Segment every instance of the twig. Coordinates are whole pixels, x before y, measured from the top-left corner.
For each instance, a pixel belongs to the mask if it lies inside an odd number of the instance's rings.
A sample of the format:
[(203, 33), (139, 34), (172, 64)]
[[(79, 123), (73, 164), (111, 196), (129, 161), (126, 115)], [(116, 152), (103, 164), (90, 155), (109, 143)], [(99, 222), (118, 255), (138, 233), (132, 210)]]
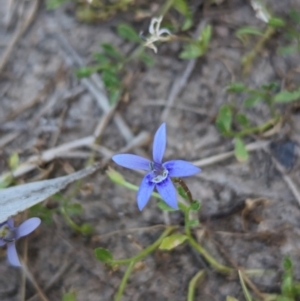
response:
[(272, 160), (275, 165), (277, 170), (280, 172), (283, 178), (283, 179), (291, 191), (299, 205), (300, 205), (300, 193), (297, 187), (297, 186), (291, 178), (286, 172), (284, 168), (282, 166), (271, 154), (268, 150), (265, 150), (268, 154), (272, 156)]
[[(31, 156), (27, 161), (20, 165), (18, 167), (15, 171), (9, 173), (3, 174), (0, 178), (0, 182), (5, 180), (8, 176), (12, 176), (15, 178), (22, 176), (38, 167), (41, 164), (49, 162), (56, 158), (60, 155), (70, 152), (70, 150), (75, 149), (81, 147), (93, 147), (95, 140), (95, 136), (89, 136), (69, 142), (56, 147), (45, 151), (39, 155)], [(125, 152), (142, 145), (146, 143), (149, 139), (149, 133), (142, 132), (123, 148), (119, 152)], [(103, 166), (106, 166), (114, 152), (111, 152), (111, 156), (107, 156), (102, 163)]]
[(10, 133), (6, 135), (0, 139), (0, 148), (3, 147), (12, 141), (16, 138), (22, 133), (20, 132), (12, 132), (14, 133)]
[[(202, 159), (192, 162), (195, 166), (199, 166), (201, 167), (211, 165), (225, 160), (233, 156), (234, 156), (234, 151), (230, 151), (221, 154), (212, 156), (207, 158)], [(265, 149), (269, 144), (269, 142), (265, 141), (256, 141), (258, 142), (251, 143), (247, 145), (246, 146), (247, 151), (253, 151), (261, 149)]]
[[(109, 101), (105, 93), (103, 84), (101, 80), (98, 76), (95, 75), (90, 78), (84, 78), (81, 80), (83, 84), (94, 97), (99, 105), (105, 113), (109, 112), (111, 108)], [(73, 65), (83, 68), (84, 64), (82, 60), (61, 32), (56, 31), (56, 35), (65, 50), (70, 54), (73, 61)], [(126, 141), (128, 142), (134, 137), (131, 131), (120, 115), (117, 112), (114, 117), (114, 120), (119, 130)]]
[(21, 23), (20, 26), (13, 36), (11, 41), (4, 52), (0, 60), (0, 73), (2, 72), (12, 52), (18, 41), (22, 36), (28, 28), (34, 19), (35, 16), (38, 10), (39, 4), (39, 0), (32, 0), (33, 3), (24, 22)]
[(22, 263), (22, 268), (24, 272), (25, 273), (28, 280), (30, 280), (30, 281), (39, 295), (42, 300), (45, 301), (49, 301), (49, 300), (45, 295), (39, 286), (31, 272), (29, 270), (27, 266), (23, 261)]
[[(174, 105), (169, 105), (170, 108), (173, 108), (195, 113), (201, 115), (208, 115), (208, 113), (206, 109), (203, 109), (196, 107), (185, 105), (178, 104)], [(149, 101), (142, 102), (141, 105), (144, 106), (167, 106), (167, 101), (165, 100), (157, 100), (151, 101), (153, 100), (147, 100)]]
[[(186, 86), (187, 81), (195, 67), (197, 60), (198, 59), (191, 59), (187, 64), (183, 74), (178, 77), (177, 77), (172, 86), (169, 94), (167, 99), (167, 103), (165, 108), (161, 116), (161, 121), (166, 121), (168, 117), (170, 110), (170, 109), (174, 104), (176, 98), (184, 87)], [(195, 33), (194, 37), (198, 37), (207, 22), (202, 20), (198, 26)]]
[[(60, 268), (52, 277), (48, 282), (44, 289), (45, 292), (49, 290), (63, 275), (70, 267), (70, 266), (74, 264), (74, 263), (70, 261), (66, 261)], [(32, 301), (36, 299), (37, 296), (38, 298), (38, 294), (36, 294), (34, 295), (28, 299), (26, 300), (28, 301)]]

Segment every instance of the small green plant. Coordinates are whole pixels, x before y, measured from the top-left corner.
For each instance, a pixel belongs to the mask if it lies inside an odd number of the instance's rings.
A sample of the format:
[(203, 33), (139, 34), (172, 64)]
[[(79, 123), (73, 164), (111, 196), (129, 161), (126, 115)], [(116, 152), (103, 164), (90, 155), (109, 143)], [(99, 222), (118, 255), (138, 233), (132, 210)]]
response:
[(289, 13), (289, 19), (286, 24), (285, 28), (283, 30), (283, 35), (287, 44), (288, 45), (281, 46), (277, 49), (277, 53), (280, 55), (286, 56), (290, 55), (294, 53), (300, 52), (300, 12), (293, 9)]
[[(240, 161), (246, 161), (248, 158), (248, 154), (243, 139), (244, 137), (255, 134), (262, 134), (272, 128), (282, 120), (281, 116), (276, 109), (276, 105), (279, 104), (289, 103), (300, 99), (300, 88), (293, 91), (283, 90), (278, 93), (279, 86), (273, 82), (267, 85), (263, 85), (257, 89), (253, 89), (246, 86), (242, 83), (236, 82), (227, 86), (227, 93), (242, 94), (244, 97), (243, 106), (240, 110), (233, 104), (223, 105), (220, 107), (218, 115), (216, 119), (216, 125), (220, 132), (225, 137), (231, 137), (235, 139), (235, 156)], [(250, 119), (247, 114), (247, 110), (257, 105), (263, 101), (268, 106), (270, 118), (265, 122), (261, 124), (256, 124), (252, 121)]]
[(283, 263), (283, 268), (284, 270), (282, 278), (281, 289), (281, 295), (276, 297), (276, 301), (295, 301), (298, 296), (299, 298), (300, 294), (300, 282), (296, 282), (294, 279), (293, 270), (293, 264), (290, 257), (285, 257)]
[(266, 24), (264, 29), (256, 28), (258, 27), (246, 26), (239, 28), (236, 32), (236, 36), (242, 41), (244, 45), (249, 41), (249, 36), (258, 36), (259, 38), (252, 50), (243, 56), (242, 61), (242, 65), (244, 69), (244, 73), (248, 73), (250, 71), (253, 61), (262, 49), (268, 40), (277, 32), (285, 35), (288, 39), (292, 41), (292, 44), (279, 48), (278, 51), (281, 54), (286, 54), (291, 53), (299, 49), (299, 17), (299, 13), (295, 11), (291, 11), (290, 17), (294, 22), (287, 23), (285, 20), (277, 16), (273, 16), (270, 11), (266, 8), (262, 2), (258, 0), (251, 0), (251, 4), (256, 13), (256, 17), (261, 20)]
[(71, 197), (66, 197), (60, 193), (56, 193), (58, 194), (53, 195), (51, 199), (56, 203), (48, 204), (46, 207), (42, 204), (38, 204), (30, 208), (30, 212), (31, 216), (37, 216), (41, 218), (46, 224), (51, 224), (52, 220), (53, 214), (57, 213), (61, 215), (65, 220), (68, 225), (75, 231), (84, 235), (88, 235), (92, 234), (93, 230), (92, 226), (87, 223), (80, 225), (76, 224), (72, 218), (72, 217), (80, 215), (83, 211), (81, 204), (77, 203), (71, 203)]

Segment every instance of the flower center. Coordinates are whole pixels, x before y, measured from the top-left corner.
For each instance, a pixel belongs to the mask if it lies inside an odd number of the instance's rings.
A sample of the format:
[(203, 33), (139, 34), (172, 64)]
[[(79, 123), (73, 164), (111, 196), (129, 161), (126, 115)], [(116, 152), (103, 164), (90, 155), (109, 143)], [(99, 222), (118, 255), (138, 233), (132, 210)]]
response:
[(151, 181), (154, 183), (159, 183), (166, 179), (169, 173), (167, 169), (163, 167), (163, 165), (158, 163), (152, 162), (150, 164), (150, 169), (152, 173), (152, 177)]
[(6, 242), (13, 242), (15, 239), (14, 235), (14, 231), (10, 229), (8, 225), (4, 223), (3, 225), (0, 225), (0, 238), (4, 240)]

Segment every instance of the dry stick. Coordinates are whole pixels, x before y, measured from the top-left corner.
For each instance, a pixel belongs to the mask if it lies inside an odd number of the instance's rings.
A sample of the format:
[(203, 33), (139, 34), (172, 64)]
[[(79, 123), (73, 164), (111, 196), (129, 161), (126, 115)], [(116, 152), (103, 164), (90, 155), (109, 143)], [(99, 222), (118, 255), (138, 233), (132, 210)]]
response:
[[(109, 101), (104, 91), (103, 84), (100, 78), (96, 76), (92, 76), (90, 79), (84, 78), (81, 80), (83, 84), (88, 90), (95, 98), (97, 102), (104, 112), (107, 113), (111, 108)], [(65, 50), (70, 54), (74, 64), (78, 67), (83, 67), (84, 65), (82, 60), (61, 32), (56, 32), (57, 37)], [(114, 117), (114, 120), (119, 130), (126, 141), (128, 142), (134, 137), (131, 131), (120, 115), (117, 112)]]
[[(181, 91), (186, 85), (188, 79), (194, 69), (195, 65), (196, 65), (197, 59), (191, 59), (187, 64), (183, 74), (181, 76), (177, 77), (172, 86), (169, 94), (167, 99), (167, 103), (165, 108), (161, 116), (161, 121), (166, 121), (168, 117), (170, 110), (170, 108), (174, 105), (174, 101)], [(194, 37), (197, 38), (203, 29), (207, 22), (208, 21), (205, 20), (201, 21), (196, 30)]]
[(27, 265), (23, 262), (22, 263), (22, 268), (24, 272), (25, 273), (27, 278), (32, 284), (42, 300), (45, 301), (49, 301), (49, 300), (45, 295), (39, 286), (32, 274), (29, 270)]
[(20, 132), (12, 132), (14, 133), (10, 133), (6, 135), (0, 139), (0, 148), (3, 147), (8, 144), (16, 138), (22, 133)]
[(28, 28), (34, 19), (35, 16), (38, 10), (39, 4), (39, 0), (33, 0), (33, 3), (24, 22), (22, 22), (18, 29), (15, 33), (10, 43), (7, 47), (2, 56), (0, 60), (0, 73), (2, 72), (8, 60), (8, 59), (12, 52), (18, 41)]
[[(195, 113), (201, 115), (208, 115), (208, 113), (206, 109), (200, 109), (191, 105), (175, 104), (177, 105), (169, 105), (169, 108), (172, 108), (186, 111)], [(167, 100), (148, 100), (141, 103), (142, 106), (167, 106)]]
[[(26, 162), (22, 163), (14, 172), (5, 174), (0, 177), (0, 182), (5, 180), (8, 176), (12, 176), (15, 178), (22, 176), (27, 173), (35, 169), (42, 163), (47, 163), (53, 160), (58, 157), (62, 154), (67, 153), (71, 150), (76, 148), (83, 147), (93, 147), (95, 139), (94, 135), (86, 137), (69, 142), (56, 147), (45, 151), (38, 156), (38, 155), (33, 156), (29, 158)], [(145, 135), (145, 132), (143, 132), (138, 136), (134, 138), (128, 145), (121, 149), (121, 151), (127, 151), (133, 148), (139, 147), (149, 141), (149, 135)], [(105, 158), (105, 165), (110, 161), (111, 156)]]
[(244, 272), (231, 257), (227, 251), (225, 249), (222, 244), (217, 241), (214, 238), (213, 241), (217, 246), (226, 259), (227, 259), (236, 270), (240, 270), (244, 280), (255, 293), (258, 297), (264, 300), (265, 300), (265, 297), (263, 293), (262, 294), (253, 282), (252, 282)]
[[(299, 205), (300, 205), (300, 193), (296, 185), (289, 175), (288, 175), (280, 163), (272, 156), (272, 160), (275, 165), (277, 169), (282, 175), (283, 179), (290, 189)], [(270, 156), (270, 152), (268, 150), (264, 150), (269, 154)]]
[[(192, 162), (195, 166), (197, 166), (201, 167), (214, 164), (218, 162), (223, 161), (233, 156), (234, 156), (234, 151), (228, 151), (230, 152), (225, 152), (221, 154), (212, 156), (207, 158), (202, 159)], [(256, 142), (246, 145), (246, 148), (248, 152), (253, 151), (261, 149), (266, 149), (269, 144), (269, 142), (265, 141), (256, 141)]]
[[(52, 277), (48, 282), (44, 289), (45, 292), (52, 288), (55, 284), (63, 275), (70, 267), (70, 266), (74, 264), (75, 263), (71, 262), (67, 261), (68, 262), (64, 262), (64, 263), (60, 268)], [(32, 301), (36, 299), (37, 296), (38, 298), (38, 294), (36, 294), (34, 295), (28, 299), (26, 300), (28, 301)]]

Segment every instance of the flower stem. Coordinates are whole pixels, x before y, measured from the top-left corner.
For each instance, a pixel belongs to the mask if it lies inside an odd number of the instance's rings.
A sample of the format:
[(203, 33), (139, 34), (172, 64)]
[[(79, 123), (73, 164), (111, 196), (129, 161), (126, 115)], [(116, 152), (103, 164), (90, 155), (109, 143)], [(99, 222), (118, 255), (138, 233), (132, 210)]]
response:
[(189, 243), (199, 254), (203, 256), (208, 263), (214, 268), (221, 273), (226, 274), (232, 273), (233, 269), (230, 268), (219, 263), (197, 242), (196, 241), (192, 236), (190, 228), (188, 225), (189, 219), (189, 208), (185, 208), (181, 207), (180, 209), (183, 210), (184, 215), (185, 219), (185, 232), (188, 238)]
[(66, 211), (64, 207), (60, 207), (62, 208), (60, 210), (62, 215), (71, 228), (76, 231), (82, 233), (81, 228), (81, 227), (76, 224), (69, 216)]
[(119, 287), (116, 295), (115, 296), (114, 301), (120, 301), (123, 295), (123, 293), (127, 284), (129, 277), (133, 269), (136, 262), (137, 261), (132, 260), (129, 264), (123, 277), (121, 283)]
[(157, 249), (165, 237), (167, 237), (172, 231), (176, 229), (176, 227), (174, 226), (170, 226), (165, 229), (165, 230), (157, 240), (152, 244), (136, 255), (130, 258), (124, 259), (114, 260), (109, 263), (114, 264), (129, 264), (133, 261), (137, 262), (141, 260)]
[(219, 272), (225, 274), (229, 274), (233, 272), (234, 270), (226, 266), (219, 263), (203, 248), (200, 244), (196, 242), (192, 236), (187, 234), (189, 243), (198, 253), (204, 257), (209, 264)]
[(175, 178), (174, 181), (175, 182), (179, 184), (183, 189), (186, 194), (187, 197), (191, 205), (193, 203), (193, 199), (192, 194), (185, 182), (180, 178)]
[(255, 57), (262, 49), (264, 45), (272, 36), (276, 31), (274, 27), (268, 26), (264, 34), (261, 38), (257, 43), (253, 49), (246, 55), (242, 58), (242, 64), (244, 68), (244, 74), (245, 74), (249, 73), (251, 66), (252, 63)]
[(202, 280), (205, 274), (205, 272), (204, 270), (200, 270), (191, 280), (189, 283), (188, 292), (188, 294), (187, 301), (194, 301), (195, 290), (196, 286), (200, 280)]

